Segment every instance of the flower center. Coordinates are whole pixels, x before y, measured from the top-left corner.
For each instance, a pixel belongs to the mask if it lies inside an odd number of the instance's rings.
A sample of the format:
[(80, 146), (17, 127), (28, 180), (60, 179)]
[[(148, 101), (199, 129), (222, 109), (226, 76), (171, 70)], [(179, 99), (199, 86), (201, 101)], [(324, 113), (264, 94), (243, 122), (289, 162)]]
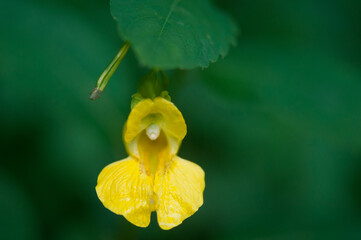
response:
[(160, 131), (158, 138), (154, 140), (151, 140), (147, 133), (147, 131), (143, 131), (140, 135), (138, 139), (139, 159), (140, 163), (146, 171), (148, 175), (152, 175), (154, 176), (159, 166), (163, 169), (169, 158), (169, 147), (168, 143), (167, 138), (163, 131)]
[(153, 141), (157, 139), (159, 137), (160, 133), (160, 127), (156, 124), (153, 124), (149, 125), (146, 129), (146, 133), (149, 139)]

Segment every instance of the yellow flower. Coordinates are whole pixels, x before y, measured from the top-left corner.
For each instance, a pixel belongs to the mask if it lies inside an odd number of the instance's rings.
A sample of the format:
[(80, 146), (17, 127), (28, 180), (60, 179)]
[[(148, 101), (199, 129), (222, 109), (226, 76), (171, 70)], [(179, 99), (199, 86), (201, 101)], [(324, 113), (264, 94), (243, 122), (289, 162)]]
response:
[(136, 104), (130, 113), (124, 129), (124, 141), (128, 152), (130, 156), (126, 159), (115, 162), (105, 167), (99, 175), (96, 190), (99, 198), (105, 207), (117, 214), (122, 215), (133, 224), (140, 227), (147, 227), (150, 222), (151, 211), (156, 211), (158, 223), (162, 229), (167, 230), (181, 224), (183, 220), (194, 214), (203, 203), (203, 191), (205, 186), (203, 170), (199, 166), (176, 155), (182, 140), (186, 134), (186, 125), (181, 113), (174, 104), (160, 97), (153, 99), (145, 99)]

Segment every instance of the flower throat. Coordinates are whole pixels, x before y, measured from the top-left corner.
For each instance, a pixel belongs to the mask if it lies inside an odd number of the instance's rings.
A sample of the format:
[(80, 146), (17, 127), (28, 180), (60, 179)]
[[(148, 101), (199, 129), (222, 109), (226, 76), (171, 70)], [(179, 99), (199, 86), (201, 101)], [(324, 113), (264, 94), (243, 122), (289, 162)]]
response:
[[(139, 137), (138, 141), (140, 162), (143, 166), (148, 176), (149, 175), (154, 175), (158, 167), (161, 167), (170, 159), (168, 142), (164, 133), (162, 130), (157, 130), (160, 132), (152, 132), (147, 129), (142, 132)], [(159, 135), (156, 137), (154, 136)]]

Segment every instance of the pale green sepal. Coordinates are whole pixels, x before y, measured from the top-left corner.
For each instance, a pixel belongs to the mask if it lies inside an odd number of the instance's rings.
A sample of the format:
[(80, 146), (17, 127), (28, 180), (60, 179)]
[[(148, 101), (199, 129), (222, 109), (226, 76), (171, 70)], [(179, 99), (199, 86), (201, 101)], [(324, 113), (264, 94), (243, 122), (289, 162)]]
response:
[(144, 99), (140, 93), (136, 93), (132, 95), (131, 105), (131, 109), (133, 109), (137, 103), (138, 103)]
[(161, 95), (159, 96), (169, 101), (171, 101), (171, 98), (168, 92), (169, 91), (162, 91)]

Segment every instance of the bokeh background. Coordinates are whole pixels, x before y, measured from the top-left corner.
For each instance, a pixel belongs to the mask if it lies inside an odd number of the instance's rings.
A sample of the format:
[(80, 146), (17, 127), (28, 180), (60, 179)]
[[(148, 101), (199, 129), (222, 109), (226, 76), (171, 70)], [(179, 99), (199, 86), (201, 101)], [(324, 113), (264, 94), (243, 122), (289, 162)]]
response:
[(232, 48), (228, 56), (204, 70), (174, 71), (168, 72), (172, 99), (182, 112), (188, 125), (188, 134), (183, 143), (179, 155), (202, 166), (206, 173), (205, 203), (196, 214), (171, 231), (160, 231), (153, 214), (151, 225), (145, 229), (138, 228), (104, 208), (98, 199), (94, 190), (98, 173), (109, 163), (127, 156), (122, 141), (122, 128), (130, 109), (130, 96), (136, 91), (137, 81), (148, 70), (139, 65), (132, 51), (127, 55), (110, 81), (101, 98), (95, 101), (87, 100), (97, 78), (122, 44), (110, 13), (108, 0), (16, 0), (0, 1), (0, 121), (1, 143), (0, 187), (0, 239), (53, 239), (57, 240), (110, 239), (361, 239), (361, 1), (283, 0), (219, 0), (214, 3), (233, 17), (240, 29), (237, 46)]

